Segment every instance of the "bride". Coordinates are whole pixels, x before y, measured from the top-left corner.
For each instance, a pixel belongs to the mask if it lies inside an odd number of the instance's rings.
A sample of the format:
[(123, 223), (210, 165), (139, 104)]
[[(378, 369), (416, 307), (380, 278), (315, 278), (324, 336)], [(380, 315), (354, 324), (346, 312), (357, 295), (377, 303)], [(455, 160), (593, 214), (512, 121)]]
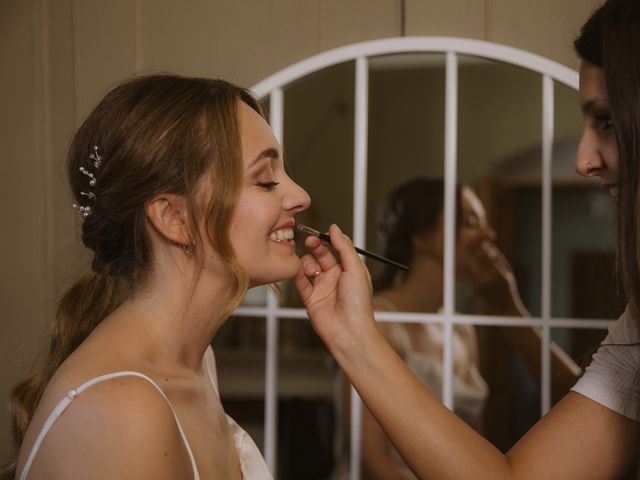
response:
[(210, 344), (218, 329), (250, 287), (294, 277), (302, 267), (293, 247), (294, 215), (308, 207), (309, 197), (283, 170), (282, 150), (261, 114), (260, 107), (248, 92), (224, 81), (155, 75), (130, 79), (107, 94), (77, 132), (68, 154), (68, 177), (82, 225), (82, 242), (94, 253), (90, 271), (68, 290), (58, 308), (47, 359), (42, 368), (13, 389), (14, 443), (19, 455), (1, 478), (40, 479), (184, 479), (259, 479), (272, 478), (254, 442), (224, 412), (216, 388), (214, 359)]

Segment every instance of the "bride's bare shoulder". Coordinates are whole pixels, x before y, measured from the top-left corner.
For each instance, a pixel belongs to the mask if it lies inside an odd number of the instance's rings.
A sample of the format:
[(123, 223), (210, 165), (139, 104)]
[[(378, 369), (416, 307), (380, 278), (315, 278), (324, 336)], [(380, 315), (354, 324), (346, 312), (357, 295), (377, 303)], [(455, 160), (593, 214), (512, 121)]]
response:
[[(143, 378), (128, 375), (105, 379), (76, 394), (71, 392), (72, 400), (53, 425), (36, 456), (29, 478), (154, 478), (163, 479), (188, 477), (191, 465), (186, 448), (180, 434), (170, 406), (153, 384)], [(38, 431), (30, 432), (20, 456), (19, 470), (22, 465), (40, 427)]]

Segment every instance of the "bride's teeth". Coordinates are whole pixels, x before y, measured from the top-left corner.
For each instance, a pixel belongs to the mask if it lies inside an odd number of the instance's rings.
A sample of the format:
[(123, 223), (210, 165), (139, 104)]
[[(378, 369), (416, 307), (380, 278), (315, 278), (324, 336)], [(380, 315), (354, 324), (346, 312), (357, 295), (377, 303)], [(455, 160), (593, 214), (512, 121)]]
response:
[(269, 239), (273, 241), (279, 242), (285, 240), (292, 239), (294, 238), (294, 234), (292, 229), (282, 229), (275, 232), (273, 232), (269, 235)]

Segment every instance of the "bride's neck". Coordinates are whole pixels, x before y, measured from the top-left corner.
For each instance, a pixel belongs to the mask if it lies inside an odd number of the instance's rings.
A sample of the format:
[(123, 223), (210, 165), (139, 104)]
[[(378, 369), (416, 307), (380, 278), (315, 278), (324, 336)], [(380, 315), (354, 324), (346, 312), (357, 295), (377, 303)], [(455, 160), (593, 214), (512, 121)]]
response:
[(179, 279), (164, 278), (160, 281), (156, 280), (151, 285), (122, 304), (110, 317), (108, 321), (122, 331), (129, 332), (142, 342), (139, 351), (149, 361), (158, 366), (164, 365), (168, 368), (185, 368), (196, 371), (201, 368), (203, 355), (219, 328), (226, 319), (229, 313), (230, 294), (225, 294), (229, 289), (229, 282), (208, 278), (201, 274), (195, 284)]

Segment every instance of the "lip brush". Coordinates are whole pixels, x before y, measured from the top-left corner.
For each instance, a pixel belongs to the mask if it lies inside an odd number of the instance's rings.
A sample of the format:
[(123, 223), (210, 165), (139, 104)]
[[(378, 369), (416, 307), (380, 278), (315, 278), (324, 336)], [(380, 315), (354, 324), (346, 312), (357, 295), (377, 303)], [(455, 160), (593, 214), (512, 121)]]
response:
[[(357, 252), (365, 256), (387, 264), (403, 270), (408, 270), (408, 267), (389, 259), (358, 247), (354, 247)], [(331, 243), (329, 235), (325, 233), (320, 232), (302, 224), (296, 223), (295, 228), (300, 231), (309, 235), (313, 235), (326, 242)]]

